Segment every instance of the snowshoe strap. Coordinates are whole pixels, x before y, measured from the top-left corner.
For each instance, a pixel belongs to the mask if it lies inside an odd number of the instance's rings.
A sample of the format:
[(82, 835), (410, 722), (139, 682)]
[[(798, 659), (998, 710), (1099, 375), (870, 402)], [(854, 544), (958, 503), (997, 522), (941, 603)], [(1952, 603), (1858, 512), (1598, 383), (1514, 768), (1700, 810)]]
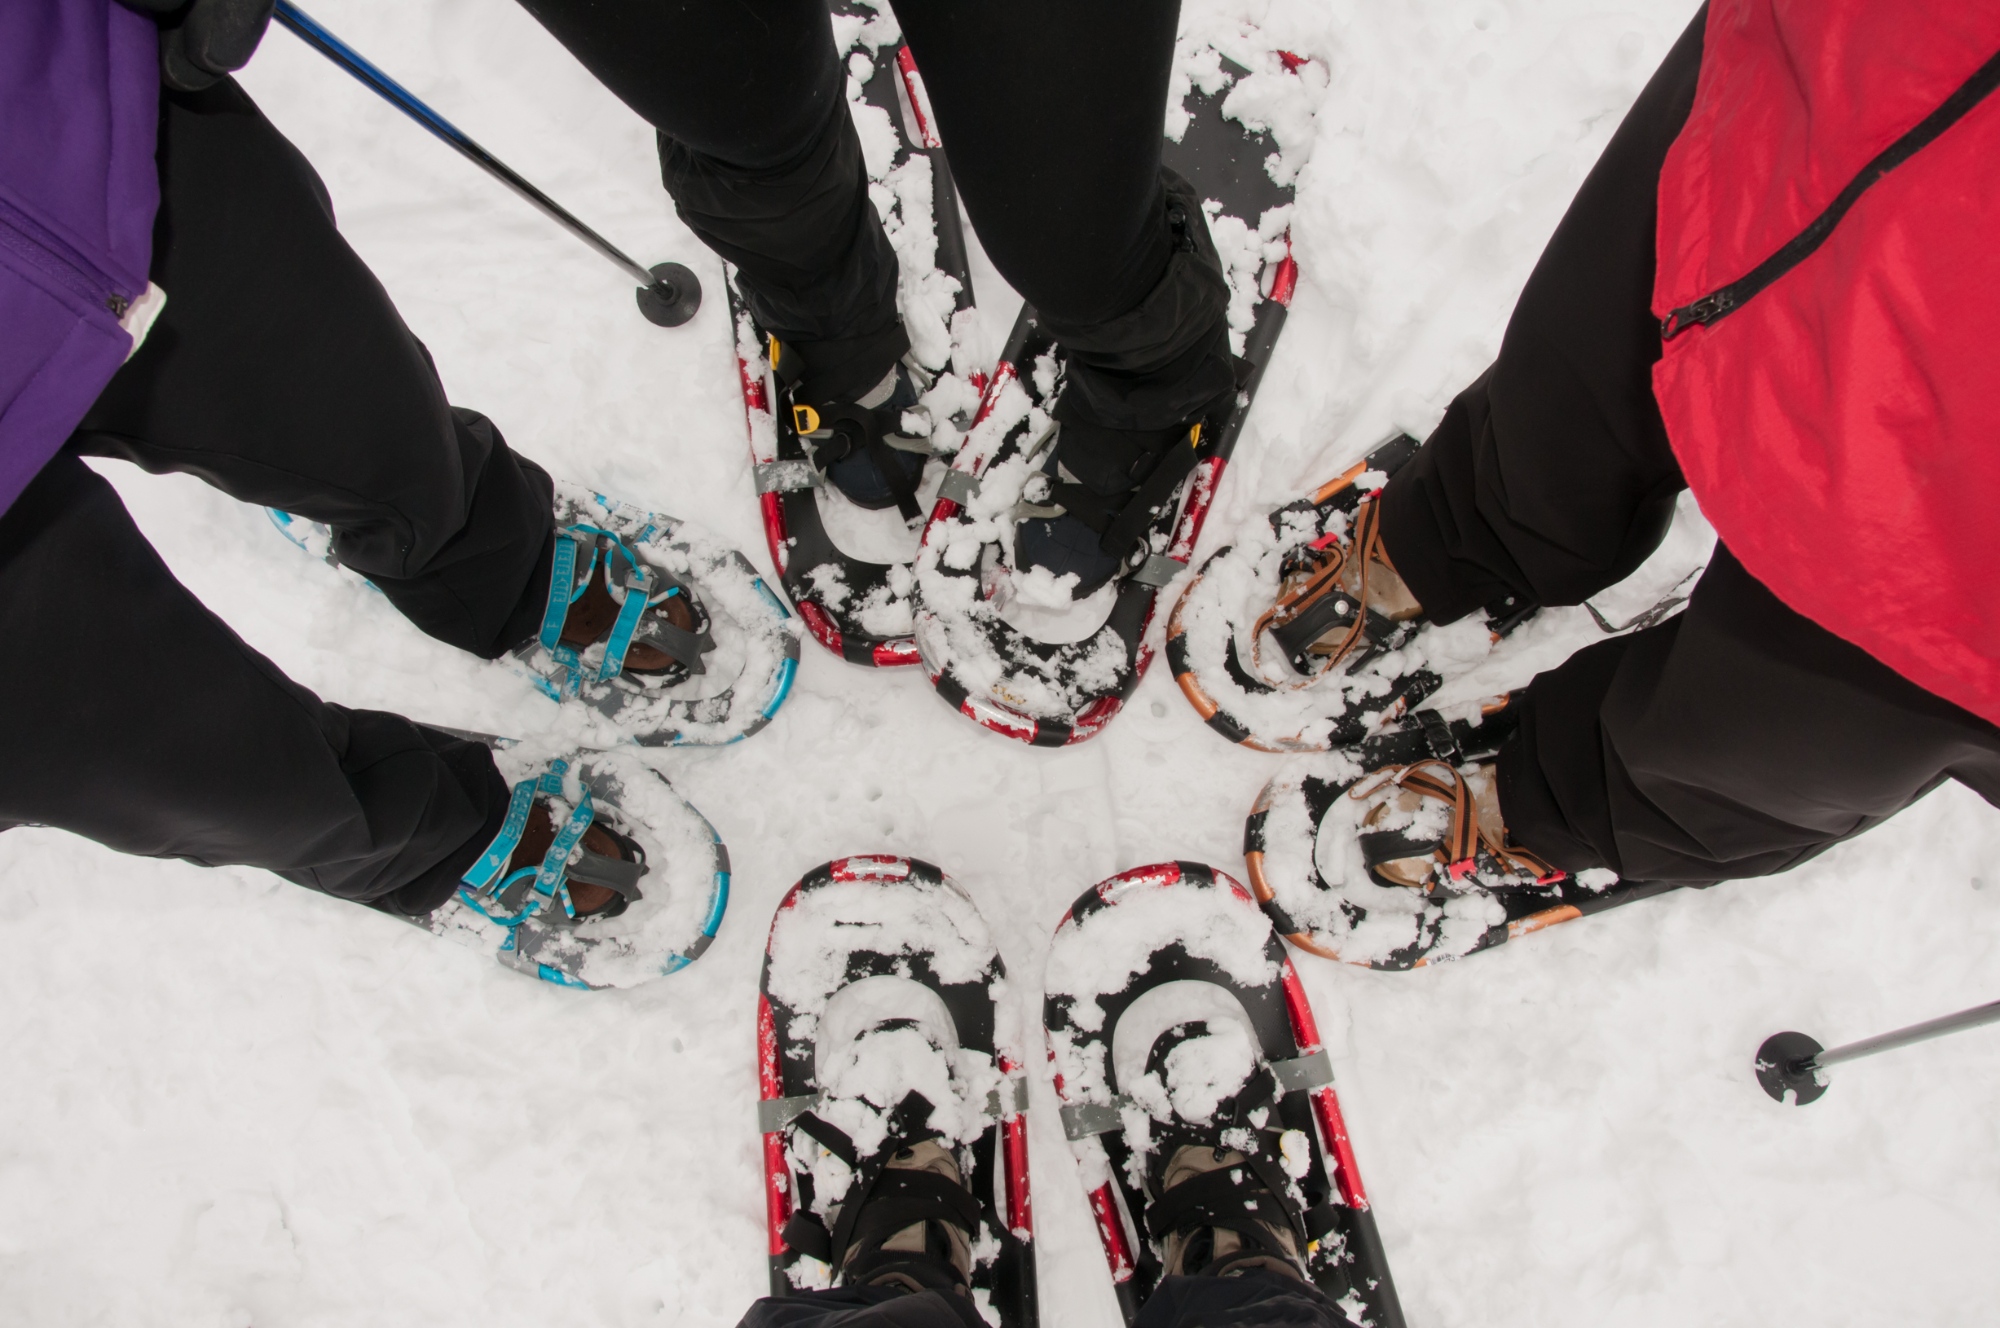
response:
[[(832, 465), (857, 454), (865, 454), (878, 470), (903, 520), (912, 522), (924, 514), (916, 498), (917, 481), (895, 457), (897, 450), (931, 456), (929, 441), (904, 437), (896, 431), (901, 420), (884, 420), (884, 410), (851, 402), (835, 402), (819, 405), (790, 400), (792, 429), (802, 441), (810, 440), (809, 456), (823, 477)], [(807, 372), (802, 357), (774, 336), (769, 338), (768, 351), (773, 373), (789, 400)]]
[[(1263, 635), (1268, 629), (1295, 660), (1330, 631), (1341, 630), (1341, 637), (1325, 650), (1326, 663), (1303, 679), (1273, 685), (1284, 691), (1311, 685), (1325, 672), (1340, 669), (1358, 643), (1368, 638), (1369, 578), (1376, 561), (1388, 562), (1381, 543), (1378, 503), (1369, 497), (1358, 505), (1346, 539), (1328, 539), (1323, 549), (1324, 557), (1304, 580), (1282, 592), (1273, 606), (1259, 617), (1251, 634), (1252, 668), (1263, 677), (1261, 650)], [(1357, 568), (1358, 584), (1351, 598), (1341, 576), (1350, 563)], [(1299, 629), (1280, 638), (1278, 632), (1296, 623)]]
[(894, 1234), (918, 1222), (939, 1223), (958, 1227), (970, 1236), (979, 1230), (981, 1214), (979, 1202), (964, 1186), (932, 1172), (887, 1168), (883, 1161), (911, 1141), (897, 1141), (883, 1157), (871, 1163), (873, 1181), (859, 1200), (846, 1200), (830, 1236), (831, 1261), (837, 1269), (846, 1262), (848, 1249), (855, 1248), (855, 1260), (866, 1261)]
[(519, 869), (499, 878), (525, 831), (527, 819), (536, 796), (561, 796), (566, 763), (557, 759), (543, 775), (515, 784), (501, 832), (464, 875), (458, 897), (470, 908), (499, 925), (511, 928), (558, 904), (568, 920), (576, 916), (567, 885), (567, 862), (596, 815), (590, 790), (585, 786), (572, 812), (556, 834), (539, 867)]
[[(1181, 484), (1197, 465), (1204, 426), (1198, 422), (1173, 441), (1157, 457), (1143, 481), (1134, 489), (1108, 497), (1067, 475), (1067, 471), (1059, 468), (1039, 501), (1023, 503), (1017, 510), (1017, 519), (1051, 518), (1068, 514), (1099, 535), (1101, 552), (1126, 559), (1138, 552), (1157, 514), (1171, 503)], [(1057, 457), (1060, 462), (1062, 435), (1057, 436)]]
[[(770, 1133), (782, 1129), (805, 1113), (815, 1110), (824, 1099), (817, 1093), (778, 1098), (761, 1099), (758, 1106), (759, 1132)], [(985, 1116), (989, 1121), (998, 1122), (1020, 1114), (1028, 1109), (1028, 1090), (1026, 1076), (1010, 1075), (1005, 1082), (1005, 1087), (989, 1091), (985, 1105)]]
[[(596, 675), (598, 681), (603, 682), (615, 677), (621, 672), (635, 632), (646, 612), (655, 581), (650, 570), (633, 559), (622, 584), (624, 592), (623, 602), (606, 643), (605, 651)], [(611, 581), (610, 570), (607, 565), (607, 588)]]
[(1248, 1154), (1243, 1162), (1217, 1168), (1179, 1183), (1146, 1205), (1144, 1218), (1148, 1235), (1159, 1241), (1177, 1232), (1206, 1227), (1235, 1232), (1257, 1251), (1291, 1262), (1297, 1257), (1273, 1236), (1269, 1226), (1291, 1229), (1303, 1250), (1307, 1237), (1300, 1209), (1286, 1196), (1287, 1185), (1281, 1173), (1262, 1154)]
[[(632, 641), (659, 649), (686, 668), (690, 674), (705, 674), (705, 654), (715, 649), (715, 643), (711, 633), (705, 630), (692, 631), (677, 626), (657, 612), (643, 618), (632, 636)], [(656, 600), (656, 604), (676, 594), (686, 594), (677, 584)]]
[[(705, 673), (704, 655), (715, 647), (690, 589), (669, 573), (642, 562), (618, 534), (582, 523), (558, 530), (548, 596), (538, 641), (564, 669), (558, 694), (563, 698), (575, 695), (583, 679), (580, 653), (560, 640), (570, 607), (590, 588), (600, 557), (604, 560), (606, 591), (620, 601), (620, 609), (605, 641), (605, 651), (592, 680), (605, 683), (624, 671), (625, 659), (635, 641), (661, 650), (692, 674)], [(685, 596), (700, 630), (692, 632), (674, 625), (659, 613), (647, 612), (677, 595)], [(579, 574), (579, 549), (589, 549)], [(622, 575), (613, 569), (622, 562)]]
[(1540, 885), (1560, 880), (1565, 874), (1534, 853), (1491, 834), (1479, 824), (1475, 800), (1462, 772), (1445, 760), (1434, 759), (1387, 767), (1349, 790), (1349, 797), (1361, 801), (1391, 784), (1450, 807), (1450, 823), (1443, 838), (1416, 839), (1394, 830), (1358, 835), (1366, 862), (1370, 867), (1401, 858), (1435, 855), (1454, 881), (1475, 873), (1478, 854), (1483, 850), (1499, 868), (1513, 874), (1531, 876)]
[(569, 881), (595, 885), (612, 890), (627, 900), (636, 901), (643, 897), (638, 887), (639, 879), (649, 871), (644, 862), (604, 856), (586, 848), (578, 850), (576, 860), (568, 865), (566, 875)]
[[(1108, 1104), (1084, 1102), (1066, 1104), (1061, 1109), (1061, 1117), (1066, 1137), (1072, 1141), (1113, 1132), (1123, 1128), (1124, 1110), (1145, 1110), (1121, 1093)], [(1333, 1082), (1329, 1053), (1323, 1048), (1303, 1056), (1265, 1063), (1276, 1084), (1277, 1094), (1312, 1090)]]

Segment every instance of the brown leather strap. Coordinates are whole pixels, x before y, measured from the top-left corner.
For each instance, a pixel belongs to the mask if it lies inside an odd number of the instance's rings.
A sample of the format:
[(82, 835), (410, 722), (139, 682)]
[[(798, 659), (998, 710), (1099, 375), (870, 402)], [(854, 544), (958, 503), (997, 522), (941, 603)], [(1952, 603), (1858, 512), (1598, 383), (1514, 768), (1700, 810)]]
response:
[[(1381, 543), (1378, 506), (1372, 497), (1361, 500), (1347, 538), (1328, 545), (1329, 557), (1299, 586), (1289, 593), (1282, 593), (1274, 605), (1257, 619), (1251, 638), (1252, 670), (1278, 691), (1299, 690), (1314, 683), (1322, 674), (1335, 670), (1365, 636), (1372, 564), (1379, 558), (1387, 562)], [(1263, 668), (1261, 656), (1262, 639), (1267, 629), (1290, 622), (1331, 593), (1347, 593), (1341, 582), (1341, 574), (1353, 559), (1359, 559), (1354, 618), (1331, 653), (1324, 668), (1305, 679), (1271, 683)]]
[(1349, 793), (1349, 798), (1364, 799), (1390, 783), (1429, 799), (1445, 803), (1451, 808), (1450, 828), (1434, 856), (1445, 865), (1449, 878), (1456, 880), (1474, 872), (1477, 852), (1482, 847), (1497, 864), (1511, 873), (1531, 875), (1539, 885), (1558, 879), (1564, 874), (1534, 852), (1508, 842), (1504, 834), (1496, 838), (1479, 824), (1476, 801), (1462, 772), (1444, 760), (1432, 759), (1403, 765), (1384, 767), (1373, 779), (1357, 784)]

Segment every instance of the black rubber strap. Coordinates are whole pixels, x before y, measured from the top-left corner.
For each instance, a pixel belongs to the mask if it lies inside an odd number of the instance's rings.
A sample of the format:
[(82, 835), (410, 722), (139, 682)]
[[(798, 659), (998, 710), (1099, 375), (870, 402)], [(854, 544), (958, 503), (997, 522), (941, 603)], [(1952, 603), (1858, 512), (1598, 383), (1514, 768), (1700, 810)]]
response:
[(704, 655), (716, 648), (711, 634), (705, 631), (695, 632), (676, 626), (665, 618), (657, 607), (642, 618), (632, 637), (633, 644), (645, 644), (660, 650), (682, 665), (692, 674), (705, 673)]
[(1170, 447), (1102, 535), (1099, 548), (1107, 554), (1122, 557), (1130, 553), (1145, 536), (1157, 512), (1171, 502), (1178, 487), (1193, 470), (1199, 459), (1194, 431), (1190, 430)]
[(1178, 1232), (1210, 1227), (1234, 1232), (1264, 1251), (1285, 1258), (1293, 1257), (1271, 1233), (1270, 1225), (1299, 1232), (1300, 1224), (1293, 1208), (1246, 1162), (1224, 1167), (1182, 1181), (1146, 1206), (1145, 1225), (1152, 1239), (1161, 1239)]
[(639, 879), (649, 870), (644, 863), (605, 856), (587, 849), (580, 849), (564, 871), (569, 882), (595, 885), (610, 889), (628, 900), (636, 901), (643, 897), (638, 886)]
[(1399, 831), (1377, 831), (1357, 834), (1356, 840), (1366, 866), (1375, 867), (1388, 862), (1417, 857), (1428, 857), (1442, 846), (1442, 840), (1436, 837), (1416, 838)]

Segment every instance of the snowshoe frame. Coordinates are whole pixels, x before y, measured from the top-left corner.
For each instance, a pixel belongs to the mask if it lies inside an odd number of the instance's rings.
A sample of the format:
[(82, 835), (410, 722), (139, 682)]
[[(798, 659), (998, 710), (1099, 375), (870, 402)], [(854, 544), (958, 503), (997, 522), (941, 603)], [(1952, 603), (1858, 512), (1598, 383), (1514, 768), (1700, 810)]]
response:
[[(1274, 1110), (1285, 1128), (1300, 1130), (1313, 1146), (1310, 1167), (1299, 1183), (1308, 1203), (1308, 1271), (1316, 1285), (1338, 1302), (1353, 1296), (1364, 1322), (1376, 1328), (1404, 1328), (1402, 1312), (1306, 993), (1276, 933), (1268, 936), (1264, 952), (1280, 973), (1278, 979), (1259, 988), (1245, 988), (1213, 962), (1190, 955), (1177, 941), (1155, 952), (1146, 971), (1120, 994), (1096, 998), (1105, 1015), (1097, 1033), (1079, 1035), (1080, 1042), (1110, 1039), (1120, 1016), (1147, 989), (1172, 980), (1212, 982), (1235, 994), (1250, 1017), (1262, 1054), (1288, 1088)], [(1088, 1200), (1125, 1322), (1131, 1325), (1161, 1276), (1162, 1266), (1144, 1235), (1145, 1195), (1129, 1180), (1126, 1146), (1111, 1105), (1078, 1101), (1057, 1068), (1055, 1085), (1071, 1145), (1086, 1137), (1100, 1137), (1113, 1177), (1089, 1193)], [(1252, 904), (1252, 893), (1228, 875), (1200, 863), (1176, 861), (1129, 869), (1090, 888), (1064, 913), (1059, 932), (1142, 891), (1219, 887)], [(1044, 1003), (1044, 1029), (1070, 1028), (1070, 997), (1051, 994)], [(1107, 1079), (1116, 1074), (1107, 1053)], [(1052, 1042), (1047, 1050), (1053, 1067), (1056, 1053)]]
[[(1023, 1066), (996, 1043), (997, 1010), (987, 992), (990, 981), (1005, 974), (998, 956), (976, 982), (953, 985), (936, 980), (923, 955), (856, 951), (849, 954), (845, 983), (886, 973), (918, 980), (939, 994), (956, 1025), (961, 1045), (992, 1053), (1009, 1086), (996, 1105), (1000, 1116), (971, 1147), (975, 1161), (972, 1188), (989, 1234), (998, 1240), (1002, 1251), (992, 1263), (974, 1271), (974, 1289), (987, 1291), (1004, 1328), (1034, 1328), (1038, 1320), (1026, 1115), (1027, 1095)], [(790, 1121), (815, 1096), (813, 1043), (790, 1036), (791, 1012), (768, 995), (768, 951), (758, 1002), (759, 1127), (762, 1137), (770, 1294), (776, 1298), (798, 1294), (787, 1272), (798, 1256), (787, 1244), (784, 1232), (798, 1205), (799, 1183), (787, 1158), (786, 1132)], [(913, 880), (958, 891), (951, 879), (930, 863), (895, 855), (855, 855), (828, 862), (803, 876), (780, 901), (771, 927), (806, 894), (833, 883), (878, 881), (890, 886)]]
[[(779, 399), (769, 366), (768, 340), (744, 304), (731, 271), (726, 282), (734, 328), (736, 353), (760, 513), (773, 563), (786, 592), (815, 640), (848, 662), (871, 667), (902, 667), (921, 662), (910, 635), (882, 635), (866, 630), (857, 617), (832, 604), (815, 580), (821, 569), (836, 568), (850, 602), (860, 602), (877, 593), (900, 598), (890, 581), (897, 565), (866, 562), (842, 552), (832, 540), (819, 513), (814, 490), (823, 484), (787, 412), (776, 408)], [(955, 189), (922, 80), (908, 46), (901, 46), (893, 62), (881, 61), (863, 90), (863, 99), (887, 111), (902, 140), (894, 162), (901, 164), (913, 152), (922, 152), (931, 162), (938, 267), (958, 282), (957, 310), (972, 308), (973, 291)], [(834, 12), (848, 12), (853, 6), (835, 0)], [(974, 388), (983, 386), (984, 374), (974, 374)]]

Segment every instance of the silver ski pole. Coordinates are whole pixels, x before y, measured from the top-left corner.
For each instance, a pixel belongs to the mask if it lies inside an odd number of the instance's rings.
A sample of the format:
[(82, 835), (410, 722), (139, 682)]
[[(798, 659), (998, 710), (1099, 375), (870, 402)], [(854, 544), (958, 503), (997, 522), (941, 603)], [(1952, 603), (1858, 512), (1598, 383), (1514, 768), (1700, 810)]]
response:
[(646, 319), (662, 326), (679, 326), (694, 317), (703, 296), (698, 279), (685, 265), (665, 262), (646, 269), (496, 157), (288, 0), (277, 0), (275, 19), (312, 47), (400, 110), (441, 141), (518, 194), (638, 282), (637, 302)]
[(1790, 1030), (1773, 1035), (1760, 1046), (1754, 1068), (1761, 1087), (1774, 1099), (1786, 1102), (1788, 1092), (1793, 1105), (1804, 1105), (1823, 1095), (1827, 1088), (1822, 1071), (1835, 1065), (1990, 1023), (2000, 1022), (2000, 1000), (1827, 1050), (1808, 1035)]

